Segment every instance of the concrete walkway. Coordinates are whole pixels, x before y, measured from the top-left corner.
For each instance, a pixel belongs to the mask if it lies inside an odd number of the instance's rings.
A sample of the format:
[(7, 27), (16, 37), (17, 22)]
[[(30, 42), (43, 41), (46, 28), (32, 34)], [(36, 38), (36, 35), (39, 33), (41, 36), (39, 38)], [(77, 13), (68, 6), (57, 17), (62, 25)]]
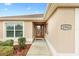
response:
[(49, 50), (45, 41), (46, 40), (35, 40), (32, 45), (30, 49), (27, 54), (27, 56), (51, 56), (51, 54)]

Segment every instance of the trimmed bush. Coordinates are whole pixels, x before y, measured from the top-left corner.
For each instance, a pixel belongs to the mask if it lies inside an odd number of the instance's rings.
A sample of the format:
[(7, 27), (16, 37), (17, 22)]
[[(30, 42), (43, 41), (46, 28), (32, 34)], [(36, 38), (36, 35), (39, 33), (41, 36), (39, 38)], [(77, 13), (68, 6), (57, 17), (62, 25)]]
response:
[(0, 41), (0, 45), (4, 44), (2, 43), (4, 42)]
[(18, 39), (18, 41), (20, 49), (24, 49), (25, 48), (25, 44), (26, 40), (24, 37), (22, 37)]
[(0, 45), (3, 46), (13, 46), (13, 40), (9, 39), (11, 40), (7, 40), (3, 42), (0, 42)]
[(11, 40), (7, 40), (3, 42), (1, 40), (0, 42), (0, 56), (12, 56), (13, 54), (13, 40), (9, 39)]
[(13, 47), (11, 46), (0, 46), (0, 56), (12, 56), (13, 54)]

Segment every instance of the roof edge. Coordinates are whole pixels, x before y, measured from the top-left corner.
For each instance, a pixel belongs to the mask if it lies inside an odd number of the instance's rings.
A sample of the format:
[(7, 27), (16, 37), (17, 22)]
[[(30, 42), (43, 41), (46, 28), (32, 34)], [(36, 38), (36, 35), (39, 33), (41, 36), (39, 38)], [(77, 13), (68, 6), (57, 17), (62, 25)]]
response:
[[(47, 10), (44, 18), (47, 22), (48, 20), (53, 13), (58, 9), (56, 8), (79, 8), (79, 3), (49, 3), (47, 9)], [(51, 9), (51, 13), (50, 11)]]

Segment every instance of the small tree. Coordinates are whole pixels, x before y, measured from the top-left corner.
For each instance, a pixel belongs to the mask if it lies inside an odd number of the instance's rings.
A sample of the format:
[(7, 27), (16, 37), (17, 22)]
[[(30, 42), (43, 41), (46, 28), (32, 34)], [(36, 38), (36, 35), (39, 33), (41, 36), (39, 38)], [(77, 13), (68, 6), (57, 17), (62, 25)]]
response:
[(18, 39), (18, 41), (20, 49), (24, 49), (25, 48), (25, 44), (26, 40), (24, 37), (22, 37)]

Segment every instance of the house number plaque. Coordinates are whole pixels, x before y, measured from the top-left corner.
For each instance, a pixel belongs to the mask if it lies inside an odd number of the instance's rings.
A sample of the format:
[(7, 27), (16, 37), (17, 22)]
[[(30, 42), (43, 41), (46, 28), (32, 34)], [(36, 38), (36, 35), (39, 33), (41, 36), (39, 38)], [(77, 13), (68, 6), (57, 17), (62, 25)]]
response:
[(62, 24), (61, 26), (61, 30), (72, 30), (72, 25), (70, 24)]

